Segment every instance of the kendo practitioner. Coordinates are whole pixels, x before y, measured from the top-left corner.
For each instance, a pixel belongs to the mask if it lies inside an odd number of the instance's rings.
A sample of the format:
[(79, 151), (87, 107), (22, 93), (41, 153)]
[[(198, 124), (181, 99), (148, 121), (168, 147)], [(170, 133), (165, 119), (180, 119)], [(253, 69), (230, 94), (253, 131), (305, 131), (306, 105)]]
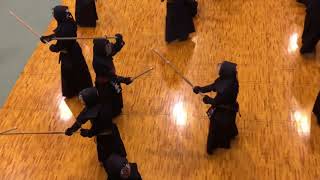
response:
[[(167, 13), (166, 17), (165, 38), (166, 42), (169, 43), (177, 39), (181, 41), (187, 40), (189, 36), (189, 34), (195, 32), (195, 27), (193, 22), (193, 18), (197, 13), (197, 8), (198, 4), (197, 1), (193, 0), (167, 0)], [(165, 0), (161, 0), (162, 2)]]
[(110, 108), (103, 107), (103, 105), (99, 104), (99, 97), (96, 88), (88, 88), (81, 91), (79, 96), (80, 100), (84, 103), (85, 107), (76, 119), (76, 122), (69, 128), (65, 132), (66, 135), (70, 136), (79, 129), (81, 128), (82, 124), (85, 124), (90, 119), (92, 126), (90, 129), (80, 129), (80, 136), (92, 138), (90, 137), (96, 136), (96, 140), (98, 156), (98, 160), (102, 163), (113, 153), (118, 154), (121, 156), (126, 157), (127, 154), (118, 129), (116, 125), (112, 123), (112, 120)]
[(112, 154), (104, 163), (105, 170), (107, 171), (108, 176), (108, 180), (142, 180), (142, 178), (138, 170), (138, 167), (136, 163), (129, 163), (127, 159), (124, 157), (120, 156), (117, 154)]
[(320, 125), (320, 92), (319, 92), (317, 97), (313, 108), (313, 112), (315, 115), (317, 119), (318, 124)]
[(77, 24), (82, 27), (96, 27), (96, 22), (98, 19), (97, 13), (96, 10), (95, 0), (76, 0), (75, 16)]
[[(83, 89), (93, 86), (90, 73), (81, 49), (79, 45), (76, 40), (58, 40), (56, 44), (52, 44), (50, 47), (50, 51), (57, 53), (59, 53), (59, 63), (61, 63), (61, 73), (62, 91), (62, 95), (68, 98), (75, 96)], [(44, 43), (51, 41), (55, 37), (77, 37), (77, 27), (75, 22), (67, 6), (56, 6), (53, 10), (53, 15), (57, 22), (58, 27), (54, 30), (54, 34), (47, 36), (43, 36), (39, 39)]]
[(320, 1), (318, 0), (308, 0), (307, 3), (306, 15), (304, 25), (304, 29), (302, 37), (302, 46), (300, 50), (301, 55), (302, 54), (313, 53), (315, 52), (315, 48), (320, 38)]
[(215, 97), (212, 98), (206, 95), (203, 99), (204, 104), (210, 104), (211, 106), (207, 112), (210, 119), (209, 131), (208, 135), (207, 144), (207, 153), (212, 154), (214, 149), (219, 147), (224, 148), (230, 148), (230, 140), (238, 135), (238, 130), (235, 122), (237, 113), (239, 109), (239, 106), (237, 102), (237, 99), (239, 88), (237, 77), (236, 63), (225, 61), (220, 65), (219, 76), (212, 84), (203, 87), (195, 86), (193, 90), (195, 94), (202, 93), (206, 93), (212, 91), (217, 93)]
[(93, 67), (96, 74), (95, 86), (98, 90), (101, 104), (109, 103), (111, 98), (112, 113), (112, 117), (116, 117), (122, 112), (123, 104), (122, 90), (121, 83), (126, 83), (124, 84), (129, 85), (132, 81), (130, 77), (124, 77), (116, 75), (115, 67), (113, 61), (113, 56), (117, 54), (121, 50), (125, 43), (123, 40), (122, 35), (116, 33), (116, 42), (112, 43), (106, 39), (94, 39), (93, 42), (94, 45), (93, 50)]

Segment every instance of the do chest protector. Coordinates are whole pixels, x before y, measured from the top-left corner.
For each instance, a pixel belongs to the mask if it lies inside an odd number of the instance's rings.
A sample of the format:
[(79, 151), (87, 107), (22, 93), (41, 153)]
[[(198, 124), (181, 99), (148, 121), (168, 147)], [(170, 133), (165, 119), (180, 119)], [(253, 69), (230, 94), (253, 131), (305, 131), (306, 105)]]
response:
[[(209, 118), (211, 118), (215, 112), (217, 107), (218, 108), (219, 108), (233, 112), (238, 112), (239, 110), (239, 105), (237, 101), (235, 104), (231, 105), (224, 105), (212, 106), (208, 109), (206, 113)], [(240, 116), (241, 118), (241, 115)]]

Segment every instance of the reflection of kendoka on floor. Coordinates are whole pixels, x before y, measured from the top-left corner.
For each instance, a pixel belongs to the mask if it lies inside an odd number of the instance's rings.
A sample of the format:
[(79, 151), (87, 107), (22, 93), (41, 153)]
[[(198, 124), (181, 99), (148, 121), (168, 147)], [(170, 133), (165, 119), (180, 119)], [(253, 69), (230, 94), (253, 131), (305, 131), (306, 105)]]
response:
[(94, 27), (96, 26), (96, 22), (98, 19), (97, 13), (96, 10), (95, 0), (76, 0), (75, 16), (77, 24), (80, 26), (85, 27)]
[[(66, 41), (58, 40), (56, 44), (50, 46), (50, 50), (57, 53), (60, 52), (59, 59), (59, 64), (61, 61), (61, 72), (62, 92), (63, 96), (69, 98), (77, 95), (81, 90), (92, 86), (92, 82), (91, 77), (80, 46), (79, 45), (76, 40), (68, 40)], [(77, 27), (75, 22), (71, 14), (66, 6), (56, 6), (53, 10), (53, 15), (56, 20), (58, 25), (53, 34), (48, 36), (42, 36), (40, 39), (43, 43), (51, 41), (55, 37), (77, 37)]]
[(210, 119), (209, 131), (207, 143), (207, 151), (210, 155), (214, 149), (219, 147), (226, 148), (230, 148), (230, 140), (238, 135), (238, 130), (235, 122), (237, 113), (239, 108), (237, 101), (237, 99), (239, 88), (237, 77), (236, 64), (224, 60), (219, 71), (219, 78), (215, 80), (213, 84), (203, 87), (198, 86), (194, 87), (194, 92), (198, 94), (199, 92), (204, 93), (212, 91), (217, 92), (216, 98), (211, 98), (208, 96), (204, 96), (203, 100), (205, 104), (210, 104), (211, 108), (207, 112)]
[(112, 117), (111, 113), (110, 108), (107, 108), (97, 102), (99, 98), (96, 88), (87, 88), (80, 92), (79, 96), (85, 105), (85, 107), (82, 111), (78, 116), (75, 123), (71, 127), (66, 130), (65, 134), (70, 136), (80, 128), (82, 124), (83, 124), (90, 120), (92, 126), (89, 130), (85, 129), (81, 129), (81, 136), (86, 137), (91, 137), (96, 136), (97, 140), (97, 146), (98, 158), (100, 162), (106, 161), (109, 156), (114, 153), (118, 154), (121, 156), (126, 157), (127, 154), (118, 129), (116, 125), (112, 123)]
[(116, 75), (116, 70), (113, 61), (113, 56), (118, 52), (119, 52), (124, 45), (125, 44), (120, 34), (116, 34), (116, 42), (112, 43), (105, 39), (97, 39), (93, 40), (94, 45), (93, 50), (93, 67), (96, 74), (96, 79), (95, 84), (97, 89), (99, 93), (100, 101), (101, 104), (110, 103), (111, 101), (112, 112), (112, 116), (115, 117), (119, 115), (122, 112), (123, 104), (122, 92), (121, 83), (130, 84), (132, 81), (130, 77), (123, 77)]

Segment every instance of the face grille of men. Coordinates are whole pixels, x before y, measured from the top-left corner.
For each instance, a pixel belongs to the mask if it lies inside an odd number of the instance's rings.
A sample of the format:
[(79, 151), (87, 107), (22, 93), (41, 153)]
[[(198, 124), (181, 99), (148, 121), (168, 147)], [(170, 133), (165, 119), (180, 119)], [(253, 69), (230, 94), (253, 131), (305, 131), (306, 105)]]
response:
[(131, 168), (129, 164), (126, 164), (121, 170), (120, 174), (121, 178), (127, 179), (127, 177), (128, 179), (131, 173)]

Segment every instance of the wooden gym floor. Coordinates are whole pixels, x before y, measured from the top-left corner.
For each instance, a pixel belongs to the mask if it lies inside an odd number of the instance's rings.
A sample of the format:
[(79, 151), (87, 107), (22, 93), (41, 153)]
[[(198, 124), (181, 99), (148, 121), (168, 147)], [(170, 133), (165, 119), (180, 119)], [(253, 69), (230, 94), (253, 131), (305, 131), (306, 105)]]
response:
[[(315, 58), (306, 59), (299, 55), (305, 11), (304, 7), (291, 0), (275, 0), (263, 1), (251, 0), (199, 1), (199, 14), (195, 19), (197, 32), (193, 35), (190, 41), (175, 43), (168, 45), (164, 42), (165, 2), (147, 0), (135, 1), (125, 0), (121, 1), (97, 1), (99, 24), (95, 29), (79, 28), (77, 36), (113, 35), (121, 31), (127, 44), (115, 58), (115, 62), (119, 75), (134, 76), (149, 67), (155, 67), (154, 71), (129, 86), (124, 86), (124, 112), (116, 121), (127, 149), (129, 161), (137, 162), (143, 178), (148, 180), (161, 179), (251, 179), (320, 179), (320, 129), (311, 110), (317, 94), (320, 89), (319, 53)], [(1, 179), (23, 180), (50, 179), (78, 179), (91, 180), (102, 179), (106, 177), (104, 170), (98, 164), (94, 140), (75, 135), (70, 137), (62, 135), (0, 136), (0, 169)], [(63, 131), (72, 124), (82, 107), (79, 101), (75, 98), (66, 101), (61, 97), (60, 80), (60, 67), (58, 63), (58, 55), (50, 52), (47, 46), (39, 43), (2, 109), (0, 126), (2, 131), (16, 126), (22, 131)], [(240, 85), (239, 101), (242, 117), (236, 118), (240, 133), (238, 138), (232, 143), (232, 149), (228, 150), (219, 149), (211, 157), (206, 154), (206, 142), (208, 127), (208, 120), (205, 113), (208, 107), (202, 103), (200, 96), (193, 94), (191, 88), (154, 54), (149, 49), (156, 48), (167, 56), (195, 85), (205, 85), (212, 82), (217, 76), (216, 64), (225, 59), (238, 63), (238, 74)], [(92, 41), (79, 41), (93, 77), (92, 64)], [(74, 13), (74, 1), (64, 1)], [(56, 26), (53, 21), (49, 26), (47, 34)]]

